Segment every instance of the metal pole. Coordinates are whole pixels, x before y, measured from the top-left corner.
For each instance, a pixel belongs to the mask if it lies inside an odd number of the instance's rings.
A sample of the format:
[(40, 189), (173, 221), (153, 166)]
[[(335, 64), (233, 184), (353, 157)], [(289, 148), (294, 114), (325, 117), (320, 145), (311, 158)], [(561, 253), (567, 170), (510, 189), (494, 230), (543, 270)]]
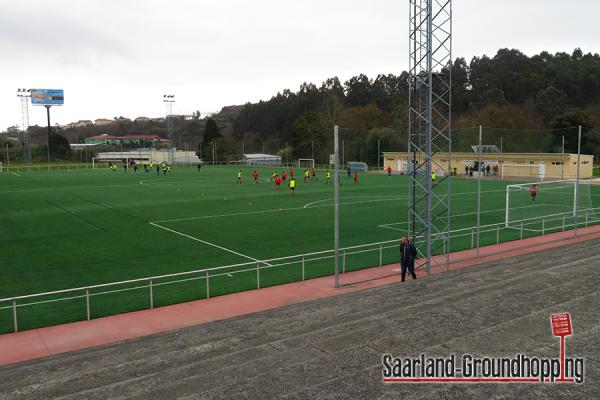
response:
[(90, 304), (90, 298), (89, 289), (86, 289), (86, 309), (87, 319), (88, 321), (91, 319)]
[(6, 147), (6, 153), (7, 163), (7, 167), (10, 167), (9, 150), (9, 145), (7, 142)]
[(481, 154), (482, 148), (482, 143), (483, 129), (481, 124), (479, 127), (479, 135), (478, 158), (478, 173), (477, 196), (477, 245), (476, 256), (479, 257), (480, 255), (480, 239), (481, 205), (481, 186), (482, 164)]
[(501, 226), (497, 225), (497, 230), (496, 234), (497, 244), (499, 244), (500, 238), (500, 227)]
[(150, 308), (153, 309), (154, 307), (154, 303), (153, 286), (153, 282), (151, 278), (149, 281), (149, 286), (150, 304)]
[(260, 262), (257, 262), (256, 267), (256, 273), (257, 285), (257, 289), (260, 289)]
[(17, 333), (18, 331), (17, 312), (17, 308), (16, 299), (13, 299), (12, 303), (13, 313), (13, 322), (14, 332)]
[(577, 237), (578, 233), (578, 226), (577, 228), (578, 223), (579, 201), (579, 190), (580, 176), (581, 154), (582, 127), (581, 124), (578, 129), (578, 145), (577, 168), (576, 172), (575, 193), (575, 213), (574, 220), (575, 224), (574, 231), (574, 237)]
[(503, 153), (503, 137), (501, 137), (500, 140), (500, 152)]
[(545, 236), (545, 219), (546, 218), (542, 217), (542, 236)]
[(523, 237), (523, 221), (521, 221), (520, 232), (520, 238), (522, 241)]
[(380, 165), (380, 141), (378, 138), (377, 144), (378, 144), (377, 161), (377, 167), (379, 171)]
[(303, 254), (302, 259), (302, 281), (306, 280), (305, 279), (305, 257)]
[(339, 247), (340, 243), (339, 224), (339, 126), (334, 126), (334, 240), (335, 258), (334, 262), (335, 268), (335, 287), (339, 289)]
[(206, 271), (206, 277), (205, 275), (206, 285), (206, 291), (207, 299), (210, 298), (210, 294), (209, 277), (209, 271)]
[(383, 263), (383, 247), (380, 243), (379, 250), (379, 266), (381, 267)]
[(48, 134), (47, 153), (48, 169), (49, 171), (50, 161), (50, 149), (51, 135), (51, 131), (50, 112), (50, 106), (46, 104), (47, 116), (47, 126)]

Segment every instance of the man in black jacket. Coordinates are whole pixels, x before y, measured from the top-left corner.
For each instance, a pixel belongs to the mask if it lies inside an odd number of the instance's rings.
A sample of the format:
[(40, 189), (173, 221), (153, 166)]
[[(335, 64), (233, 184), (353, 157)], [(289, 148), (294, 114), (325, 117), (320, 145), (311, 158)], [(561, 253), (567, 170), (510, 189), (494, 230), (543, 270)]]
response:
[(414, 268), (415, 259), (417, 255), (417, 251), (415, 246), (409, 241), (407, 237), (403, 237), (402, 242), (400, 246), (401, 266), (401, 274), (402, 282), (406, 281), (405, 280), (407, 268), (413, 279), (416, 279), (416, 276)]

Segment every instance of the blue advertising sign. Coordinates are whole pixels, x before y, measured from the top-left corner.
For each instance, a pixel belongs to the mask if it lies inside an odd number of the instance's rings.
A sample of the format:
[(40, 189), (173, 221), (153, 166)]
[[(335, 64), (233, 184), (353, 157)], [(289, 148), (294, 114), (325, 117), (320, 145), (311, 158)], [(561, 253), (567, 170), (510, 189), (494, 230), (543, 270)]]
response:
[(31, 89), (31, 99), (33, 105), (64, 105), (64, 91), (61, 89)]

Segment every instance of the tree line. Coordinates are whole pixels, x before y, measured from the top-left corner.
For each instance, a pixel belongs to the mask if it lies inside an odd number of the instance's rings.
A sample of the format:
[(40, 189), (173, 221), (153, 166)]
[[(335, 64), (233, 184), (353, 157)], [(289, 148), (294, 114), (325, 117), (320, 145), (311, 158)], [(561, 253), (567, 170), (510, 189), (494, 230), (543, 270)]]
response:
[[(178, 119), (174, 121), (171, 138), (177, 147), (194, 150), (206, 160), (236, 159), (243, 153), (268, 153), (281, 155), (283, 159), (314, 158), (320, 163), (327, 163), (333, 150), (332, 133), (334, 124), (342, 127), (341, 137), (344, 148), (344, 161), (365, 161), (371, 164), (377, 164), (378, 151), (404, 151), (407, 146), (407, 117), (409, 90), (408, 85), (409, 74), (405, 71), (398, 74), (382, 74), (372, 77), (361, 74), (343, 82), (336, 76), (318, 84), (304, 82), (296, 92), (286, 88), (267, 101), (224, 108), (222, 112), (210, 118), (201, 118), (198, 111), (191, 120)], [(565, 151), (575, 152), (577, 146), (576, 131), (569, 127), (583, 125), (583, 151), (600, 157), (600, 130), (591, 129), (600, 125), (600, 56), (577, 49), (570, 53), (563, 52), (555, 53), (543, 52), (530, 57), (516, 49), (501, 49), (492, 57), (475, 57), (468, 62), (463, 58), (458, 58), (444, 71), (452, 73), (452, 117), (456, 149), (468, 151), (469, 145), (475, 144), (474, 135), (467, 128), (480, 125), (503, 129), (504, 149), (508, 151), (560, 151), (565, 136)], [(154, 121), (141, 123), (116, 118), (114, 125), (98, 127), (86, 127), (63, 130), (53, 128), (56, 134), (67, 137), (71, 143), (84, 141), (86, 137), (102, 133), (116, 134), (155, 133), (167, 138), (166, 123)], [(45, 127), (31, 127), (35, 143), (45, 144)], [(517, 130), (548, 130), (526, 139)], [(59, 137), (56, 148), (63, 151), (56, 157), (68, 157), (68, 151)], [(485, 144), (497, 144), (502, 140), (499, 133), (497, 138)], [(38, 157), (42, 159), (44, 151), (40, 149)], [(22, 153), (15, 148), (15, 155)]]
[[(593, 127), (597, 126), (600, 113), (600, 55), (582, 52), (579, 48), (571, 53), (562, 52), (554, 54), (545, 52), (529, 57), (516, 49), (500, 49), (494, 57), (474, 57), (470, 62), (458, 57), (449, 68), (452, 74), (452, 111), (453, 127), (459, 135), (462, 128), (481, 125), (512, 130), (549, 129), (542, 141), (532, 140), (526, 151), (556, 151), (565, 133), (564, 128), (580, 125), (584, 126), (584, 150), (600, 156), (600, 137)], [(408, 72), (398, 74), (380, 74), (373, 79), (361, 74), (342, 83), (337, 77), (328, 79), (319, 86), (304, 82), (297, 91), (284, 90), (267, 101), (246, 105), (233, 124), (233, 136), (239, 141), (267, 141), (278, 144), (279, 149), (289, 145), (295, 158), (315, 156), (320, 162), (325, 162), (331, 149), (332, 127), (338, 125), (348, 129), (341, 135), (351, 143), (346, 143), (346, 159), (374, 163), (377, 159), (377, 141), (384, 150), (406, 150), (407, 132)], [(577, 141), (572, 131), (567, 136), (566, 151), (576, 151)], [(518, 134), (513, 132), (514, 140), (518, 143)], [(535, 146), (547, 142), (543, 149)]]

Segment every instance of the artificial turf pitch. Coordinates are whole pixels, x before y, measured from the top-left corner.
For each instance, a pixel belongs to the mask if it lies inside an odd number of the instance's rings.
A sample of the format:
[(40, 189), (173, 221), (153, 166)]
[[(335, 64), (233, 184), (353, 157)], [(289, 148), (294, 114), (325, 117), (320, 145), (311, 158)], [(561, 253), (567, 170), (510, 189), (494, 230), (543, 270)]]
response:
[[(294, 198), (285, 184), (279, 192), (268, 180), (273, 168), (258, 168), (261, 184), (255, 184), (251, 179), (252, 168), (244, 168), (243, 184), (236, 184), (237, 167), (206, 167), (199, 171), (194, 167), (176, 167), (170, 176), (139, 171), (135, 174), (104, 169), (48, 172), (0, 174), (0, 253), (1, 273), (0, 298), (24, 295), (202, 269), (328, 250), (333, 249), (333, 185), (325, 185), (324, 171), (318, 171), (318, 182), (303, 183), (301, 171), (296, 170), (298, 185)], [(340, 197), (341, 247), (399, 239), (406, 227), (409, 182), (408, 177), (363, 173), (357, 186), (343, 173)], [(18, 301), (19, 330), (86, 319), (85, 292), (74, 293)], [(148, 288), (144, 282), (90, 291), (91, 318), (149, 308)], [(204, 274), (154, 281), (154, 307), (207, 297)], [(476, 221), (476, 179), (454, 179), (452, 200), (452, 230), (474, 227)], [(257, 288), (256, 272), (245, 267), (216, 272), (210, 279), (210, 296)], [(481, 225), (500, 223), (504, 220), (505, 189), (507, 181), (483, 180)], [(297, 261), (262, 271), (260, 286), (265, 287), (301, 279), (301, 269)], [(309, 260), (304, 267), (306, 279), (333, 274), (333, 259)], [(372, 267), (378, 265), (378, 253), (360, 253), (347, 258), (347, 270)], [(0, 333), (14, 330), (11, 302), (0, 303)], [(471, 234), (464, 233), (452, 240), (452, 251), (471, 247)], [(521, 232), (513, 229), (501, 229), (500, 241), (519, 239)], [(396, 249), (385, 249), (383, 263), (398, 262)], [(482, 244), (496, 243), (498, 231), (482, 234)], [(535, 232), (526, 230), (523, 236), (533, 236)], [(30, 303), (60, 299), (49, 303)]]

